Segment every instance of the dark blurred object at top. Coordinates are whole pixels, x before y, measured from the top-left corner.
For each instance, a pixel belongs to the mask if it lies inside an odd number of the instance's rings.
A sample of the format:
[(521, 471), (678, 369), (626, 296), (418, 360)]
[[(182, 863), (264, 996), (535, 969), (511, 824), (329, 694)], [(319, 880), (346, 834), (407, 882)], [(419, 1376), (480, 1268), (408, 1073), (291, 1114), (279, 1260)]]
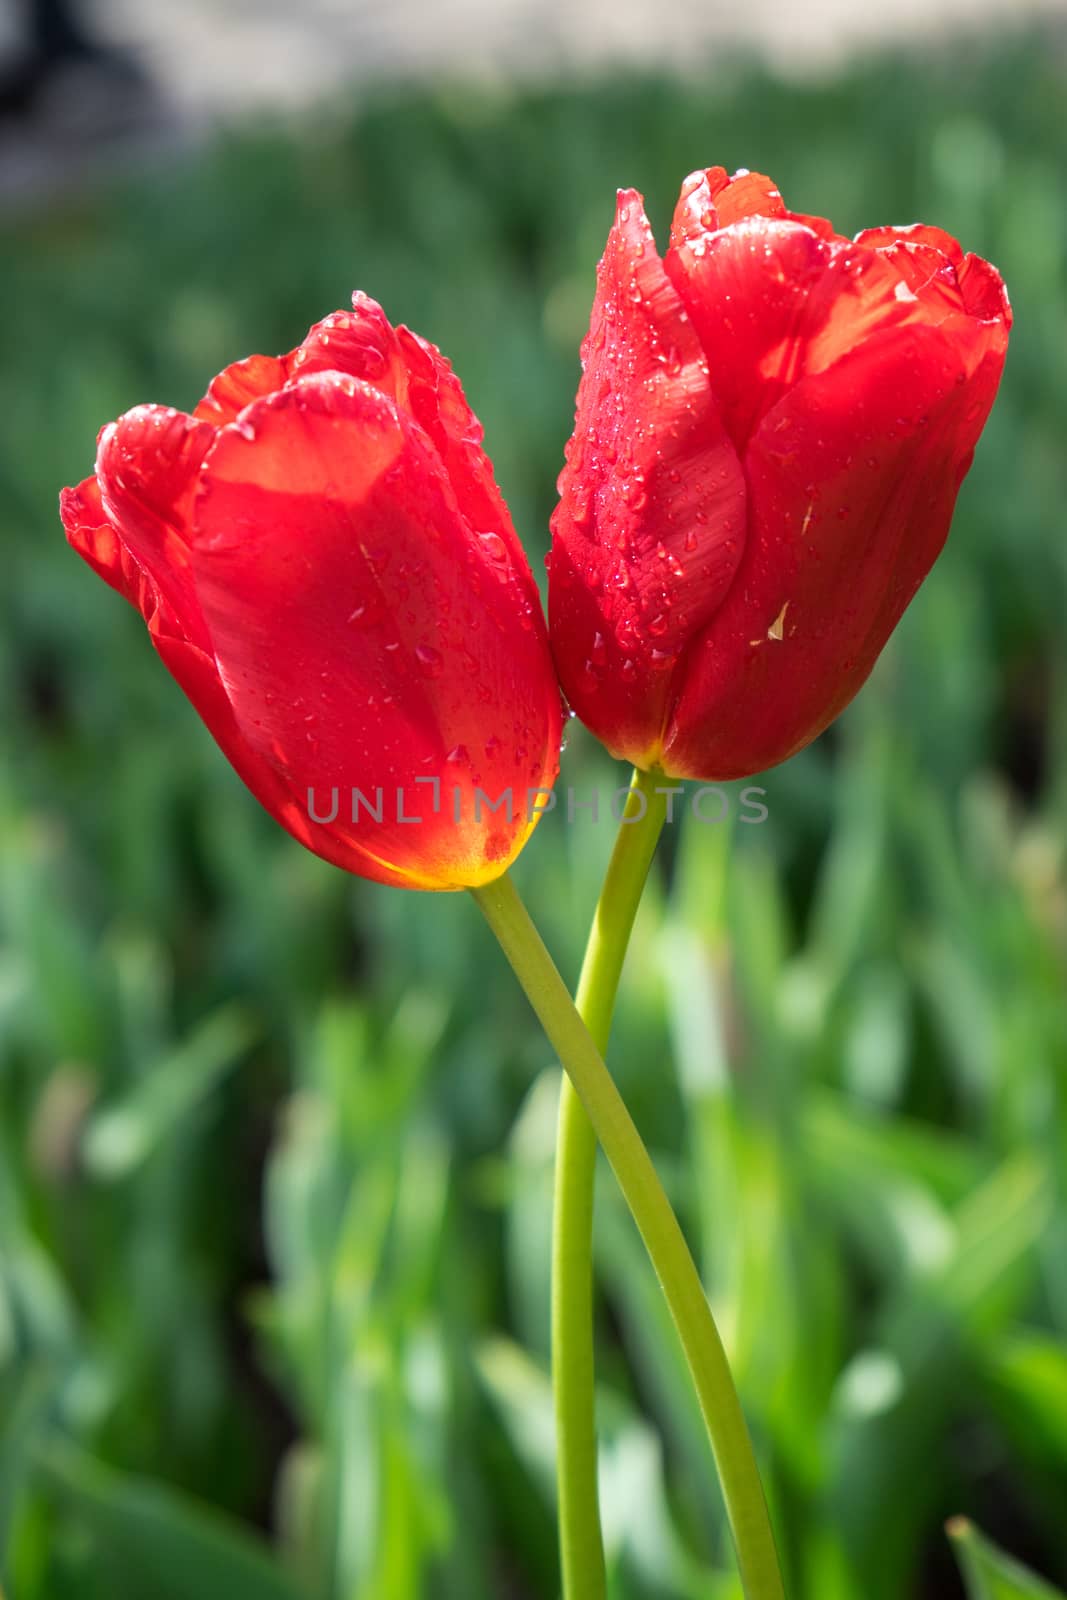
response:
[(46, 191), (79, 175), (94, 153), (158, 128), (163, 120), (161, 98), (133, 54), (94, 35), (77, 0), (24, 0), (9, 46), (0, 61), (0, 198)]
[(0, 114), (6, 118), (28, 116), (56, 79), (61, 79), (72, 64), (87, 65), (127, 79), (135, 72), (126, 60), (97, 43), (81, 25), (75, 8), (66, 0), (31, 0), (28, 10), (25, 40), (20, 42), (0, 71)]

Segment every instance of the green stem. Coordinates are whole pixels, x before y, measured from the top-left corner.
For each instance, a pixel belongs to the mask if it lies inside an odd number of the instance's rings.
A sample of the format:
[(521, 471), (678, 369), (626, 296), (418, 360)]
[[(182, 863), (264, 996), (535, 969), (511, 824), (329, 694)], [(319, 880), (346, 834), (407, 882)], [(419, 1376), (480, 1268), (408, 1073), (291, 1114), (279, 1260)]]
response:
[(585, 1107), (639, 1229), (665, 1295), (688, 1362), (716, 1462), (747, 1600), (785, 1600), (770, 1522), (748, 1431), (719, 1336), (690, 1251), (650, 1158), (610, 1074), (510, 878), (506, 875), (472, 892), (489, 923)]
[[(592, 1234), (597, 1142), (594, 1128), (569, 1077), (564, 1075), (560, 1096), (555, 1178), (552, 1274), (552, 1365), (556, 1415), (561, 1569), (564, 1600), (601, 1600), (607, 1592), (598, 1502), (596, 1424), (595, 1419)], [(600, 1054), (606, 1050), (619, 980), (636, 911), (664, 821), (666, 801), (650, 775), (636, 770), (590, 933), (577, 990), (576, 1006)]]

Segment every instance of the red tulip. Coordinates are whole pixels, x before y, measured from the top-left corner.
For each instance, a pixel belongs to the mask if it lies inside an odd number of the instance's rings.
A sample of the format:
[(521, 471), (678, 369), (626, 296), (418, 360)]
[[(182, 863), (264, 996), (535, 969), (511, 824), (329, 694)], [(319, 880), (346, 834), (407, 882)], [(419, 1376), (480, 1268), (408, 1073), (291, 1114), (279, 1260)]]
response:
[(562, 710), (536, 587), (481, 444), (482, 433), (445, 358), (406, 328), (393, 329), (376, 303), (357, 293), (353, 313), (339, 312), (312, 328), (300, 348), (281, 358), (254, 356), (221, 372), (192, 416), (161, 406), (140, 406), (101, 431), (95, 474), (60, 497), (68, 540), (98, 573), (142, 611), (156, 649), (246, 784), (274, 817), (310, 850), (361, 876), (406, 887), (450, 889), (487, 883), (501, 874), (524, 845), (557, 772)]
[(956, 497), (999, 383), (1011, 317), (1003, 282), (992, 267), (934, 227), (868, 229), (850, 242), (822, 219), (790, 213), (768, 178), (714, 168), (685, 180), (665, 259), (659, 257), (637, 192), (623, 191), (599, 271), (572, 438), (560, 482), (550, 561), (550, 635), (563, 687), (572, 707), (616, 756), (681, 777), (739, 779), (783, 761), (814, 739), (852, 699), (944, 544)]

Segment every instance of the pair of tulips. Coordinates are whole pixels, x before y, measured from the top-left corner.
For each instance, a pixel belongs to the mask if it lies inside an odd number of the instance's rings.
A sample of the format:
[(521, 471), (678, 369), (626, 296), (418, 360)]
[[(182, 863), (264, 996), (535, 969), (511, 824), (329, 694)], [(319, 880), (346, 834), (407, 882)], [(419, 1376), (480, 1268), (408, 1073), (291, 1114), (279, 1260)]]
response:
[(686, 179), (662, 259), (635, 191), (622, 192), (600, 269), (550, 551), (548, 619), (459, 381), (440, 352), (360, 293), (283, 357), (252, 356), (223, 370), (192, 414), (141, 405), (101, 431), (94, 473), (60, 499), (68, 539), (93, 568), (142, 612), (156, 649), (239, 774), (270, 813), (311, 851), (360, 876), (403, 887), (447, 890), (486, 885), (503, 874), (527, 841), (557, 774), (565, 702), (618, 758), (674, 778), (737, 779), (772, 767), (811, 742), (854, 696), (945, 541), (957, 491), (996, 393), (1011, 320), (999, 274), (935, 227), (876, 228), (847, 240), (823, 219), (790, 212), (767, 177), (714, 168)]
[(658, 254), (637, 193), (623, 192), (601, 265), (549, 557), (549, 622), (460, 385), (441, 353), (359, 294), (283, 358), (252, 357), (221, 372), (191, 416), (161, 406), (139, 406), (101, 432), (95, 474), (62, 495), (62, 518), (74, 548), (142, 612), (157, 650), (250, 790), (303, 845), (347, 870), (395, 886), (474, 891), (582, 1100), (563, 1090), (557, 1175), (553, 1337), (564, 1593), (587, 1600), (607, 1594), (597, 1515), (590, 1244), (596, 1135), (607, 1152), (658, 1273), (695, 1382), (750, 1600), (781, 1600), (784, 1590), (750, 1440), (699, 1276), (655, 1171), (602, 1060), (623, 953), (662, 816), (620, 833), (574, 1006), (505, 874), (543, 812), (557, 774), (565, 702), (636, 774), (645, 805), (658, 776), (723, 780), (751, 775), (786, 759), (817, 736), (853, 697), (945, 541), (957, 493), (997, 390), (1011, 319), (1002, 280), (934, 227), (871, 229), (848, 241), (822, 219), (789, 212), (768, 178), (714, 168), (684, 183), (665, 257)]

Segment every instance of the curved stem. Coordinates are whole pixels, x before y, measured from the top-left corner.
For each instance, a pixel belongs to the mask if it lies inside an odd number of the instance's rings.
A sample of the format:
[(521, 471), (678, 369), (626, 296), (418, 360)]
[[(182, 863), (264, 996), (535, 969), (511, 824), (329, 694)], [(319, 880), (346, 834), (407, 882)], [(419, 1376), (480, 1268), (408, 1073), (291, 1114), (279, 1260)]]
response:
[[(556, 1417), (561, 1568), (563, 1600), (601, 1600), (607, 1590), (598, 1501), (596, 1425), (595, 1418), (592, 1236), (597, 1136), (570, 1078), (565, 1074), (561, 1085), (555, 1175), (552, 1269), (552, 1367)], [(655, 792), (652, 776), (636, 770), (586, 948), (575, 1003), (599, 1052), (606, 1050), (619, 980), (636, 911), (664, 821), (666, 798)]]
[(747, 1427), (718, 1332), (689, 1249), (652, 1162), (612, 1078), (510, 878), (506, 875), (471, 892), (489, 923), (579, 1095), (616, 1176), (659, 1279), (687, 1359), (716, 1462), (747, 1600), (785, 1600), (770, 1522)]

